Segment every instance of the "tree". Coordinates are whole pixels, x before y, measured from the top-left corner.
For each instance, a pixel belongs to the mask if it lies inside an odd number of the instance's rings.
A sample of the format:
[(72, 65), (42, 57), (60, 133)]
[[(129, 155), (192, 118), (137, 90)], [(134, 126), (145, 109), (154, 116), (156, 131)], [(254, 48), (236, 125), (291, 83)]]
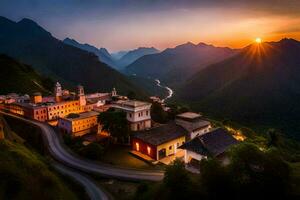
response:
[(281, 139), (281, 134), (275, 129), (270, 129), (267, 131), (268, 137), (268, 147), (275, 146), (273, 147), (278, 147), (280, 145)]
[(158, 102), (154, 102), (153, 104), (152, 102), (151, 111), (151, 117), (155, 122), (162, 123), (166, 123), (168, 120), (168, 114), (163, 110), (162, 106)]
[(200, 187), (203, 192), (204, 192), (206, 197), (208, 197), (208, 196), (212, 199), (222, 199), (220, 198), (230, 197), (231, 195), (230, 189), (232, 185), (230, 178), (229, 176), (228, 178), (228, 173), (226, 170), (219, 161), (214, 158), (210, 158), (208, 159), (202, 159), (200, 163)]
[(278, 154), (270, 151), (264, 152), (260, 150), (256, 145), (248, 143), (243, 143), (236, 146), (231, 150), (231, 162), (228, 167), (228, 171), (229, 175), (232, 179), (234, 186), (232, 189), (235, 193), (238, 198), (246, 197), (251, 198), (265, 197), (266, 198), (275, 197), (280, 199), (284, 199), (287, 194), (287, 190), (290, 186), (289, 185), (289, 181), (290, 171), (289, 167), (281, 158)]
[(98, 120), (102, 125), (103, 126), (102, 129), (109, 132), (111, 136), (115, 138), (120, 142), (124, 143), (129, 136), (130, 132), (129, 126), (126, 117), (126, 113), (125, 113), (121, 111), (116, 111), (113, 109), (109, 109), (108, 111), (100, 113)]
[(104, 149), (100, 144), (96, 143), (90, 143), (90, 144), (79, 149), (79, 154), (84, 157), (95, 160), (99, 160), (101, 159), (104, 152)]
[(128, 98), (131, 99), (136, 99), (136, 97), (137, 97), (135, 92), (133, 91), (129, 91), (129, 93), (127, 95)]
[(188, 191), (189, 191), (189, 187), (191, 187), (191, 183), (192, 183), (184, 164), (182, 160), (178, 159), (174, 160), (172, 164), (166, 167), (165, 175), (164, 178), (163, 182), (166, 187), (169, 191), (172, 199), (185, 199), (186, 196)]

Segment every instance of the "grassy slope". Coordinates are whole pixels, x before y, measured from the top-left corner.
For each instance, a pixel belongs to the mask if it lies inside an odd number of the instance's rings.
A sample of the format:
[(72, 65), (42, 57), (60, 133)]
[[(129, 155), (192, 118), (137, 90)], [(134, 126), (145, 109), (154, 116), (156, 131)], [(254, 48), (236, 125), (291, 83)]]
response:
[(8, 141), (9, 140), (1, 140), (0, 145), (0, 199), (42, 199), (46, 200), (51, 199), (77, 199), (74, 195), (63, 183), (61, 179), (57, 177), (55, 173), (49, 168), (39, 156), (38, 154), (32, 152), (26, 148), (22, 145)]
[(0, 55), (0, 94), (5, 94), (13, 92), (20, 93), (25, 93), (30, 94), (34, 92), (40, 91), (41, 92), (47, 92), (49, 88), (49, 84), (46, 84), (45, 81), (46, 79), (38, 74), (29, 66), (21, 63), (5, 55)]

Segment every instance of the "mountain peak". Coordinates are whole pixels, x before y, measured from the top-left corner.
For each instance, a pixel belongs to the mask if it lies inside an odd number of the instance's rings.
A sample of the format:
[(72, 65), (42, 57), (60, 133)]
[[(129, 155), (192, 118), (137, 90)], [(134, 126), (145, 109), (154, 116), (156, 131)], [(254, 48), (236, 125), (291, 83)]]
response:
[(24, 30), (28, 30), (29, 31), (27, 36), (34, 37), (40, 36), (44, 36), (48, 37), (52, 35), (42, 27), (39, 24), (32, 20), (27, 18), (24, 18), (18, 22), (17, 23), (18, 28), (22, 28), (21, 29), (20, 31)]
[(36, 22), (28, 18), (24, 18), (18, 22), (16, 23), (21, 24), (29, 24), (39, 26)]

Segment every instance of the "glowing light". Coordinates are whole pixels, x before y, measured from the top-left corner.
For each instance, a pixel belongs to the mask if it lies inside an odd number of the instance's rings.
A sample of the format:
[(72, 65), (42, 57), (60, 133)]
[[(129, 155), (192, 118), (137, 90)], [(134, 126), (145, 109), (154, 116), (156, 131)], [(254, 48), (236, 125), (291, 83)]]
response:
[(260, 42), (261, 44), (262, 40), (261, 38), (257, 38), (256, 37), (255, 42), (259, 44)]
[(147, 153), (150, 155), (151, 151), (151, 149), (148, 145), (147, 149)]
[(136, 150), (139, 151), (139, 143), (136, 143)]

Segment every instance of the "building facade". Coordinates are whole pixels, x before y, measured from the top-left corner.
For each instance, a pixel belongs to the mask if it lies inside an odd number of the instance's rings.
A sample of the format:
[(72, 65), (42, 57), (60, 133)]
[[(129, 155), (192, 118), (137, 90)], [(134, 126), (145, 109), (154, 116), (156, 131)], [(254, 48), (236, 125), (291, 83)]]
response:
[(92, 111), (88, 112), (86, 112), (78, 114), (71, 114), (67, 116), (64, 118), (59, 118), (58, 121), (58, 127), (63, 133), (70, 134), (74, 137), (82, 136), (86, 134), (91, 133), (93, 132), (98, 133), (99, 129), (98, 121), (98, 117), (99, 113)]
[(151, 128), (151, 115), (150, 111), (151, 107), (151, 103), (139, 101), (131, 100), (119, 100), (112, 105), (112, 107), (119, 109), (125, 112), (126, 112), (126, 117), (132, 131), (136, 131), (145, 130)]
[(5, 126), (3, 121), (0, 115), (0, 140), (5, 138), (4, 130), (4, 126)]
[(190, 140), (196, 137), (204, 134), (208, 132), (211, 128), (212, 127), (210, 122), (202, 119), (202, 117), (200, 114), (191, 112), (186, 112), (176, 116), (175, 120), (176, 124), (180, 125), (181, 126), (186, 129), (189, 133), (187, 137), (188, 140)]
[(155, 160), (159, 160), (164, 158), (168, 156), (176, 154), (179, 149), (177, 148), (184, 144), (186, 140), (187, 131), (173, 122), (168, 124), (163, 125), (147, 130), (142, 131), (138, 131), (132, 138), (131, 143), (133, 150), (139, 152), (148, 156)]
[(57, 120), (58, 118), (62, 118), (72, 113), (80, 113), (85, 111), (85, 107), (84, 106), (80, 106), (80, 104), (79, 100), (73, 100), (69, 101), (64, 101), (47, 105), (48, 119), (49, 120)]

